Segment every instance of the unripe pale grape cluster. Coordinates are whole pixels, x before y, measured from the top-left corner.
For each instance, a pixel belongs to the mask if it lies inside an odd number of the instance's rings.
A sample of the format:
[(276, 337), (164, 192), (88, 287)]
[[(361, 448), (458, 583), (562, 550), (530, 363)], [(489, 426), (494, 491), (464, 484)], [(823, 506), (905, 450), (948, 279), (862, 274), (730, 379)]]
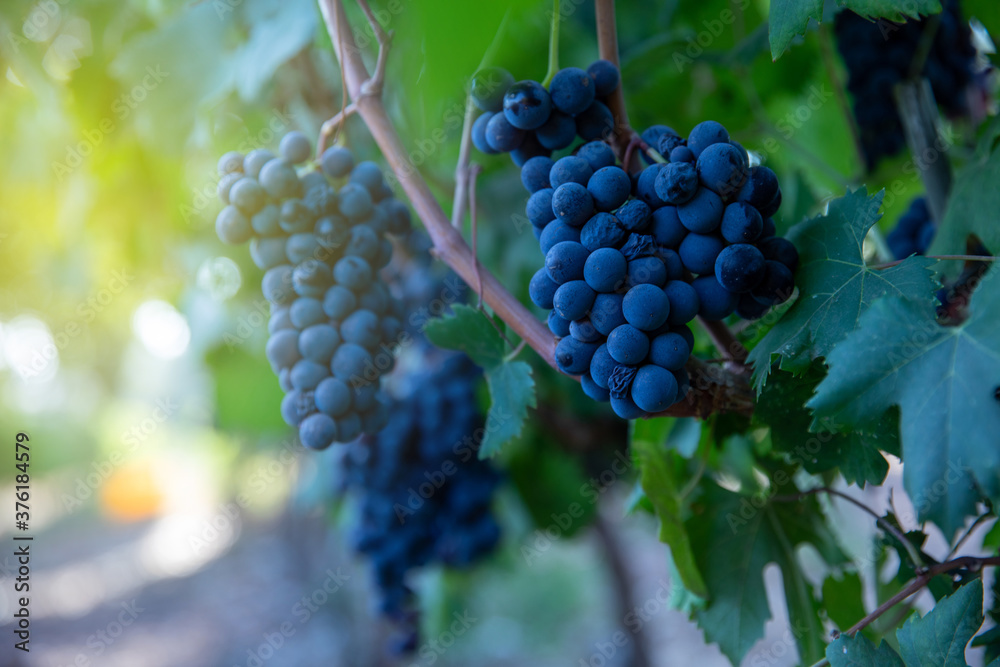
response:
[(272, 306), (266, 355), (286, 394), (280, 407), (284, 421), (298, 429), (301, 442), (310, 449), (324, 449), (334, 442), (350, 442), (362, 434), (378, 432), (388, 421), (388, 407), (379, 394), (380, 377), (393, 367), (393, 347), (401, 330), (402, 314), (378, 274), (391, 260), (393, 247), (386, 235), (404, 235), (411, 227), (410, 211), (403, 203), (395, 200), (377, 165), (369, 161), (356, 164), (350, 151), (342, 147), (329, 147), (320, 158), (318, 170), (307, 164), (312, 153), (309, 140), (297, 130), (282, 137), (278, 156), (263, 148), (245, 154), (229, 152), (220, 158), (218, 195), (226, 206), (216, 218), (216, 232), (228, 244), (250, 243), (250, 255), (263, 272), (262, 292)]
[[(618, 416), (631, 419), (662, 411), (684, 398), (690, 386), (685, 368), (695, 340), (687, 324), (697, 316), (718, 321), (734, 313), (751, 320), (792, 295), (798, 255), (792, 243), (775, 235), (774, 216), (782, 200), (776, 175), (766, 166), (751, 166), (748, 154), (717, 121), (698, 123), (685, 140), (669, 127), (656, 125), (642, 133), (643, 141), (667, 159), (629, 175), (607, 142), (615, 121), (600, 99), (611, 95), (619, 84), (618, 70), (601, 60), (585, 71), (570, 67), (556, 74), (548, 90), (533, 81), (515, 83), (502, 95), (480, 100), (474, 84), (472, 97), (485, 112), (473, 128), (474, 143), (485, 152), (511, 152), (530, 197), (525, 210), (544, 255), (544, 264), (529, 283), (529, 297), (539, 307), (551, 310), (547, 324), (558, 339), (555, 363), (565, 373), (580, 376), (584, 391), (597, 401), (609, 401)], [(551, 123), (565, 124), (564, 116), (575, 121), (576, 132), (555, 143), (542, 138)], [(568, 154), (553, 160), (552, 150), (568, 149), (579, 135), (585, 142)], [(494, 73), (490, 78), (514, 80)]]

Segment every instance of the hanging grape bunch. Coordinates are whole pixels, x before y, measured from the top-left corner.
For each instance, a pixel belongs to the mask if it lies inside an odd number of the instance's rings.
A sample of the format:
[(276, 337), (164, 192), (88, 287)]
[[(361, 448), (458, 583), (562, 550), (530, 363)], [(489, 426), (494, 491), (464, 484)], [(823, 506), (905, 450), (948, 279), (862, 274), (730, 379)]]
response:
[(405, 580), (410, 571), (434, 562), (457, 568), (466, 567), (496, 549), (501, 531), (490, 507), (500, 478), (490, 463), (477, 457), (485, 420), (475, 404), (476, 386), (483, 374), (465, 355), (449, 354), (436, 369), (407, 378), (409, 389), (394, 405), (387, 427), (377, 435), (350, 445), (345, 458), (347, 487), (358, 499), (354, 549), (370, 558), (375, 582), (381, 592), (380, 612), (395, 623), (400, 633), (395, 649), (402, 653), (413, 651), (418, 643), (415, 597)]
[(835, 17), (835, 31), (838, 47), (848, 71), (847, 87), (854, 99), (854, 111), (868, 168), (872, 170), (882, 157), (895, 155), (905, 147), (904, 131), (891, 92), (896, 84), (910, 77), (915, 59), (919, 58), (922, 40), (928, 31), (934, 31), (933, 40), (920, 73), (928, 79), (937, 103), (951, 116), (968, 115), (970, 110), (968, 88), (975, 78), (975, 49), (970, 28), (962, 18), (958, 0), (945, 1), (942, 13), (934, 18), (897, 24), (884, 20), (872, 22), (850, 11), (841, 11)]
[[(781, 193), (775, 174), (765, 166), (751, 166), (748, 154), (717, 121), (705, 121), (694, 127), (686, 140), (669, 127), (658, 125), (643, 131), (642, 140), (666, 160), (629, 175), (605, 140), (614, 128), (614, 118), (604, 100), (618, 88), (620, 74), (610, 62), (597, 61), (586, 70), (567, 68), (557, 72), (547, 90), (534, 80), (509, 85), (503, 95), (473, 87), (473, 101), (485, 111), (475, 122), (472, 134), (475, 145), (485, 153), (510, 152), (530, 197), (525, 210), (544, 255), (544, 265), (531, 280), (528, 293), (535, 305), (549, 310), (548, 327), (558, 338), (555, 363), (566, 374), (580, 375), (584, 391), (594, 400), (609, 401), (620, 418), (631, 419), (665, 410), (684, 397), (690, 385), (685, 366), (693, 348), (693, 335), (687, 324), (697, 316), (718, 321), (734, 313), (752, 320), (792, 295), (798, 255), (792, 243), (776, 235), (772, 217), (781, 205)], [(553, 160), (551, 152), (569, 148), (578, 136), (586, 142), (570, 154)], [(513, 82), (511, 74), (494, 70), (477, 78)]]
[(226, 153), (219, 161), (219, 197), (226, 205), (215, 220), (220, 240), (231, 245), (249, 242), (251, 258), (264, 273), (261, 290), (272, 306), (266, 355), (286, 394), (279, 409), (286, 423), (298, 428), (301, 443), (311, 449), (324, 449), (334, 442), (350, 442), (361, 434), (378, 432), (388, 420), (388, 407), (379, 397), (379, 377), (392, 367), (392, 349), (401, 329), (402, 316), (378, 274), (392, 258), (392, 245), (386, 236), (406, 234), (411, 224), (409, 209), (394, 198), (378, 167), (372, 162), (355, 163), (350, 151), (342, 147), (329, 147), (321, 157), (318, 168), (295, 169), (311, 159), (310, 141), (295, 130), (282, 137), (278, 156), (265, 149), (256, 149), (244, 156), (237, 152)]

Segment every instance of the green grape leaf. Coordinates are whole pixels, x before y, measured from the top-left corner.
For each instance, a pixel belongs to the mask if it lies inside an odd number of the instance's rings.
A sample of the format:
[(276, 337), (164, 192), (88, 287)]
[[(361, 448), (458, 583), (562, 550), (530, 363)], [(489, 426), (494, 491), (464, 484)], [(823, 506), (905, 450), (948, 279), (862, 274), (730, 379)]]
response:
[(772, 60), (777, 60), (788, 48), (795, 37), (805, 33), (810, 18), (818, 20), (822, 19), (823, 5), (823, 0), (771, 0), (769, 18), (769, 32)]
[[(992, 665), (1000, 660), (1000, 626), (993, 626), (992, 628), (976, 636), (972, 641), (971, 645), (974, 647), (985, 647), (984, 656), (984, 661), (992, 661)], [(995, 615), (992, 611), (991, 616)], [(994, 585), (994, 593), (996, 588)]]
[(754, 415), (754, 421), (770, 426), (772, 443), (775, 450), (786, 454), (791, 462), (802, 465), (808, 473), (818, 474), (838, 467), (846, 481), (863, 487), (865, 483), (881, 484), (888, 472), (888, 462), (879, 450), (898, 454), (898, 419), (883, 419), (868, 432), (858, 431), (843, 432), (843, 427), (828, 419), (820, 421), (818, 428), (813, 428), (814, 417), (805, 407), (825, 373), (817, 362), (802, 375), (797, 377), (785, 372), (776, 372), (760, 394)]
[(208, 101), (216, 102), (232, 89), (239, 58), (228, 45), (227, 32), (231, 27), (228, 21), (221, 20), (213, 3), (206, 2), (187, 7), (154, 29), (136, 34), (121, 48), (109, 66), (109, 72), (127, 91), (140, 84), (146, 88), (146, 99), (133, 110), (120, 101), (113, 106), (114, 120), (132, 123), (143, 140), (165, 151), (180, 152), (196, 120), (194, 111)]
[(673, 559), (672, 554), (668, 554), (668, 573), (671, 584), (667, 604), (671, 608), (690, 615), (694, 610), (703, 608), (705, 604), (705, 599), (693, 593), (686, 588), (683, 583), (683, 578), (679, 571)]
[(896, 22), (903, 22), (908, 18), (919, 19), (920, 17), (941, 12), (942, 8), (939, 0), (836, 0), (839, 7), (849, 9), (862, 16), (872, 19), (884, 18)]
[[(821, 22), (823, 18), (823, 0), (771, 0), (769, 17), (772, 60), (777, 60), (787, 49), (796, 36), (804, 34), (811, 18)], [(867, 18), (884, 18), (900, 23), (908, 18), (919, 19), (921, 15), (933, 14), (941, 11), (940, 0), (837, 0), (837, 5), (843, 9), (850, 9)]]
[[(310, 0), (258, 0), (245, 5), (245, 18), (249, 25), (249, 37), (239, 53), (238, 67), (235, 72), (235, 82), (241, 98), (250, 101), (256, 99), (260, 91), (273, 79), (276, 69), (311, 44), (315, 38), (317, 23), (316, 4)], [(230, 8), (223, 3), (220, 7), (220, 20), (223, 11)]]
[(527, 409), (537, 407), (534, 382), (531, 365), (522, 361), (509, 361), (487, 369), (485, 375), (491, 399), (491, 404), (487, 417), (485, 432), (479, 454), (479, 458), (489, 458), (497, 454), (504, 444), (520, 435), (527, 416)]
[[(763, 634), (766, 621), (774, 615), (769, 608), (762, 571), (770, 563), (776, 563), (781, 569), (785, 594), (794, 635), (798, 643), (800, 661), (809, 664), (823, 658), (825, 646), (823, 640), (824, 630), (813, 591), (800, 566), (794, 550), (801, 543), (832, 545), (835, 541), (814, 496), (792, 503), (759, 503), (760, 496), (744, 496), (710, 485), (699, 500), (700, 510), (686, 524), (699, 570), (713, 574), (706, 580), (709, 596), (706, 608), (696, 613), (696, 617), (708, 640), (717, 643), (724, 654), (736, 665)], [(836, 549), (824, 548), (824, 557), (829, 561), (832, 554), (840, 562), (846, 558)]]
[(997, 123), (981, 137), (976, 157), (956, 172), (944, 219), (940, 225), (928, 254), (964, 254), (966, 250), (966, 239), (969, 234), (976, 234), (993, 254), (1000, 252), (1000, 226), (996, 221), (996, 211), (1000, 209), (1000, 189), (994, 187), (1000, 178), (1000, 147), (995, 147)]
[(877, 647), (863, 635), (859, 634), (853, 637), (842, 635), (827, 646), (826, 656), (832, 667), (905, 667), (903, 661), (895, 651), (884, 641)]
[[(982, 548), (995, 552), (1000, 550), (1000, 521), (995, 521), (990, 529), (982, 539)], [(1000, 602), (1000, 596), (998, 596), (998, 602)]]
[(863, 589), (861, 580), (858, 574), (854, 572), (846, 572), (837, 577), (831, 575), (825, 579), (822, 588), (822, 594), (823, 606), (828, 618), (842, 631), (849, 628), (866, 615), (863, 604)]
[(435, 345), (443, 348), (462, 351), (470, 357), (475, 363), (488, 371), (502, 364), (504, 359), (505, 345), (504, 340), (486, 314), (474, 308), (458, 303), (451, 308), (452, 313), (439, 318), (430, 319), (425, 325), (423, 331), (426, 337)]
[(916, 507), (920, 520), (932, 520), (950, 537), (962, 524), (965, 516), (974, 512), (981, 491), (996, 502), (1000, 501), (1000, 449), (996, 446), (1000, 425), (1000, 404), (994, 396), (1000, 381), (1000, 268), (994, 268), (984, 276), (970, 303), (971, 317), (957, 327), (940, 327), (930, 304), (920, 304), (893, 297), (881, 300), (862, 316), (861, 325), (828, 355), (829, 375), (818, 385), (815, 397), (808, 404), (819, 416), (862, 427), (880, 418), (892, 406), (899, 405), (905, 486)]
[(911, 667), (966, 667), (965, 648), (983, 622), (983, 585), (981, 579), (977, 579), (940, 601), (922, 618), (915, 614), (896, 632), (901, 654), (906, 664)]
[(691, 550), (690, 540), (681, 515), (682, 499), (679, 494), (677, 470), (683, 471), (686, 463), (683, 457), (666, 446), (667, 437), (674, 425), (674, 419), (633, 420), (631, 436), (631, 450), (638, 459), (641, 469), (641, 483), (647, 497), (652, 504), (660, 521), (659, 539), (670, 547), (673, 560), (685, 589), (696, 596), (705, 598), (707, 590)]
[(936, 285), (929, 268), (936, 260), (915, 256), (891, 268), (876, 271), (864, 263), (863, 242), (868, 230), (878, 221), (883, 192), (868, 196), (864, 187), (830, 202), (827, 213), (795, 225), (789, 232), (789, 238), (798, 248), (800, 260), (795, 280), (800, 293), (796, 301), (750, 353), (749, 361), (754, 364), (755, 384), (759, 393), (766, 382), (773, 356), (780, 356), (780, 368), (796, 373), (804, 372), (815, 359), (826, 356), (840, 340), (856, 328), (860, 317), (871, 304), (886, 295), (897, 295), (909, 298), (922, 298), (929, 304)]
[[(535, 527), (543, 531), (547, 529), (557, 530), (559, 537), (571, 537), (582, 527), (590, 523), (596, 511), (595, 495), (590, 495), (589, 477), (579, 458), (568, 453), (555, 444), (547, 433), (537, 428), (531, 428), (523, 446), (511, 448), (505, 462), (510, 479), (516, 488), (519, 496)], [(521, 551), (528, 566), (532, 565), (535, 557), (541, 555), (544, 542), (540, 545), (523, 545)], [(625, 464), (632, 465), (623, 455)]]

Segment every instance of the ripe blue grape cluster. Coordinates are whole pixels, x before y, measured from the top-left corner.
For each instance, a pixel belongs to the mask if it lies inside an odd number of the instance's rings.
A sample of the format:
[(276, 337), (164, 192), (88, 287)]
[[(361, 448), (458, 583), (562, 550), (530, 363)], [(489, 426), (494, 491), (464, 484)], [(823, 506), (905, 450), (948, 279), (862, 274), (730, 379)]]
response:
[(509, 72), (498, 67), (487, 68), (477, 73), (472, 83), (472, 100), (483, 111), (472, 127), (472, 142), (481, 151), (488, 154), (509, 153), (517, 166), (522, 167), (531, 157), (549, 155), (553, 151), (568, 148), (578, 136), (588, 140), (600, 139), (612, 131), (615, 120), (605, 100), (619, 87), (619, 71), (609, 61), (597, 60), (586, 71), (573, 67), (562, 69), (553, 77), (548, 90), (537, 81), (527, 80), (516, 82)]
[(391, 260), (393, 247), (386, 234), (403, 235), (411, 228), (410, 210), (394, 197), (375, 162), (356, 163), (350, 151), (342, 147), (329, 147), (319, 159), (319, 169), (295, 167), (309, 162), (312, 152), (308, 137), (294, 130), (281, 139), (278, 156), (263, 148), (244, 155), (231, 151), (220, 158), (218, 193), (225, 206), (215, 221), (219, 239), (229, 244), (250, 243), (250, 256), (263, 273), (262, 290), (271, 307), (266, 355), (285, 393), (280, 412), (290, 426), (297, 427), (302, 445), (320, 451), (335, 442), (350, 442), (363, 433), (378, 432), (388, 422), (388, 407), (379, 395), (380, 377), (393, 366), (393, 347), (401, 329), (402, 314), (378, 274)]
[[(772, 217), (781, 205), (781, 191), (775, 174), (766, 166), (751, 166), (749, 155), (718, 122), (704, 121), (693, 128), (686, 140), (668, 126), (656, 125), (642, 133), (642, 141), (666, 160), (629, 175), (605, 140), (615, 122), (599, 98), (610, 96), (619, 84), (618, 70), (611, 64), (600, 60), (585, 71), (569, 67), (556, 74), (548, 90), (531, 81), (511, 84), (505, 94), (479, 99), (474, 85), (473, 98), (486, 112), (477, 119), (472, 135), (477, 148), (490, 153), (511, 151), (529, 195), (526, 211), (544, 255), (544, 265), (529, 282), (529, 297), (538, 307), (549, 310), (548, 325), (558, 339), (555, 363), (565, 373), (579, 376), (586, 395), (610, 403), (615, 413), (626, 420), (662, 411), (684, 398), (690, 385), (685, 368), (693, 347), (693, 335), (687, 324), (699, 315), (708, 320), (721, 320), (734, 312), (751, 320), (792, 295), (798, 254), (791, 242), (777, 236)], [(573, 119), (559, 143), (542, 139), (550, 123), (564, 124)], [(570, 153), (553, 160), (552, 151), (569, 148), (578, 136), (585, 142)], [(596, 106), (602, 121), (596, 125), (578, 115)], [(514, 81), (510, 74), (492, 72), (491, 80)]]
[(410, 571), (434, 562), (457, 568), (467, 567), (496, 548), (501, 532), (490, 506), (500, 478), (490, 462), (477, 458), (485, 421), (475, 402), (476, 387), (483, 374), (465, 355), (451, 354), (434, 370), (409, 377), (410, 392), (395, 404), (387, 427), (376, 436), (351, 444), (345, 457), (347, 487), (357, 495), (358, 513), (353, 548), (370, 558), (376, 583), (381, 592), (380, 612), (396, 623), (402, 634), (395, 648), (400, 652), (414, 651), (418, 642), (412, 592), (405, 579)]
[[(868, 169), (873, 169), (882, 157), (895, 155), (905, 147), (905, 137), (891, 92), (895, 84), (910, 77), (926, 30), (935, 30), (931, 18), (898, 24), (883, 20), (872, 22), (846, 10), (838, 13), (835, 20), (835, 36), (849, 75), (847, 86), (854, 98), (854, 110)], [(962, 18), (958, 0), (947, 0), (939, 18), (931, 47), (920, 73), (929, 80), (937, 103), (950, 115), (956, 116), (969, 114), (968, 87), (975, 79), (975, 50), (969, 25)]]
[(925, 254), (934, 239), (936, 227), (931, 215), (926, 199), (918, 196), (911, 204), (908, 209), (899, 219), (895, 228), (887, 235), (886, 240), (888, 247), (896, 259), (904, 259), (914, 254)]

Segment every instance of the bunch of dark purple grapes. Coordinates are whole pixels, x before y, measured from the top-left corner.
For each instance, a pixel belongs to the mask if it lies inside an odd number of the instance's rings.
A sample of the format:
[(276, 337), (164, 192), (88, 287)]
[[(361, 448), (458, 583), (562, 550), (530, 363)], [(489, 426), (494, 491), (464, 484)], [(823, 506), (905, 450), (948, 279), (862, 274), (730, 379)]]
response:
[[(356, 163), (349, 149), (334, 146), (323, 152), (317, 170), (311, 162), (310, 140), (296, 130), (282, 137), (278, 156), (263, 148), (244, 155), (233, 151), (220, 158), (218, 195), (226, 205), (216, 219), (216, 232), (223, 242), (237, 245), (249, 241), (252, 260), (264, 273), (261, 290), (272, 306), (266, 355), (285, 392), (280, 411), (287, 424), (298, 428), (302, 444), (311, 449), (324, 449), (334, 442), (350, 442), (361, 434), (378, 432), (388, 420), (388, 406), (379, 397), (380, 376), (393, 367), (393, 352), (403, 317), (378, 273), (391, 260), (393, 247), (386, 234), (403, 235), (411, 228), (410, 210), (395, 198), (374, 162)], [(300, 172), (295, 166), (309, 164)]]
[[(905, 147), (905, 137), (891, 91), (896, 84), (918, 73), (929, 80), (936, 102), (951, 116), (968, 115), (970, 109), (968, 88), (975, 78), (975, 50), (969, 25), (962, 18), (958, 0), (947, 0), (940, 16), (898, 24), (883, 20), (872, 22), (848, 10), (838, 12), (835, 21), (835, 31), (838, 47), (848, 71), (847, 87), (854, 99), (854, 111), (869, 171), (874, 168), (882, 157), (895, 155)], [(935, 30), (932, 45), (920, 72), (912, 72), (922, 41), (929, 30)]]
[(605, 100), (618, 88), (620, 76), (617, 68), (607, 61), (597, 60), (586, 71), (573, 67), (560, 70), (553, 78), (547, 91), (539, 82), (528, 80), (516, 82), (511, 74), (502, 68), (493, 67), (482, 70), (475, 75), (472, 86), (472, 99), (483, 112), (472, 127), (472, 142), (481, 151), (488, 154), (508, 153), (519, 168), (529, 159), (536, 156), (548, 156), (554, 151), (566, 149), (579, 137), (589, 141), (606, 137), (614, 129), (614, 118)]
[(346, 484), (359, 500), (354, 547), (370, 559), (376, 583), (382, 594), (379, 610), (402, 630), (396, 650), (403, 652), (413, 651), (418, 644), (417, 621), (412, 592), (405, 580), (410, 571), (435, 561), (456, 568), (467, 567), (496, 548), (501, 532), (490, 506), (500, 477), (490, 463), (477, 457), (484, 430), (484, 419), (475, 402), (476, 387), (483, 374), (465, 355), (449, 354), (435, 370), (408, 377), (409, 393), (394, 404), (388, 425), (376, 436), (359, 440), (348, 448), (346, 460)]
[(936, 227), (931, 215), (926, 199), (921, 196), (912, 201), (908, 209), (899, 219), (896, 226), (886, 237), (887, 244), (895, 259), (900, 260), (915, 254), (925, 254), (934, 239)]
[[(529, 150), (515, 156), (529, 197), (526, 212), (546, 259), (530, 282), (529, 297), (539, 307), (552, 310), (547, 323), (557, 338), (556, 363), (565, 374), (580, 375), (584, 391), (597, 401), (609, 401), (617, 415), (629, 419), (663, 411), (684, 398), (690, 384), (685, 368), (694, 344), (688, 323), (697, 316), (718, 321), (734, 313), (751, 320), (792, 295), (798, 254), (791, 242), (776, 236), (772, 217), (782, 203), (776, 175), (766, 166), (751, 166), (749, 156), (718, 122), (706, 121), (693, 128), (687, 141), (667, 126), (655, 126), (642, 133), (643, 142), (664, 159), (632, 175), (617, 163), (615, 152), (602, 140), (615, 124), (609, 112), (599, 131), (576, 115), (576, 126), (585, 142), (569, 155), (553, 160), (548, 145), (569, 148), (576, 136), (545, 145), (538, 130)], [(595, 96), (611, 95), (620, 83), (616, 68), (601, 60), (586, 71), (570, 67), (556, 74), (548, 91), (533, 81), (512, 84), (505, 95), (484, 100), (475, 99), (482, 108), (503, 110), (485, 113), (477, 122), (476, 146), (484, 144), (493, 152), (522, 147), (530, 140), (518, 126), (528, 117), (542, 129), (555, 117), (573, 118), (571, 111), (593, 108)], [(514, 130), (517, 141), (503, 142)]]

